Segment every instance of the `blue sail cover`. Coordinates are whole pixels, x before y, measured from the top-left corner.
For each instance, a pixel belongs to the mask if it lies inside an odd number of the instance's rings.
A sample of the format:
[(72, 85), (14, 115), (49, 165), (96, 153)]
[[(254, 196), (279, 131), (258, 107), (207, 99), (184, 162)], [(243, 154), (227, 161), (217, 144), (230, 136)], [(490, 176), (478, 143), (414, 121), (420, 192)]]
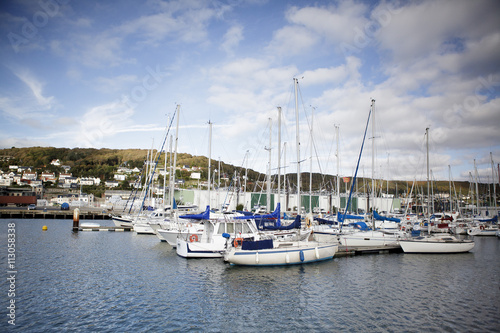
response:
[(245, 216), (239, 216), (233, 218), (235, 219), (278, 219), (278, 223), (279, 223), (280, 213), (280, 203), (278, 203), (274, 212), (270, 214), (258, 215), (249, 215), (245, 213)]
[(495, 217), (488, 219), (479, 219), (480, 222), (492, 222), (493, 224), (498, 223), (498, 216), (495, 216)]
[(388, 217), (379, 215), (377, 212), (377, 211), (374, 210), (373, 213), (375, 219), (381, 221), (388, 221), (399, 222), (402, 221), (398, 218)]
[(338, 225), (338, 222), (333, 220), (321, 218), (317, 217), (316, 220), (318, 223), (319, 224), (336, 225)]
[(294, 222), (287, 226), (280, 225), (276, 224), (266, 224), (265, 221), (261, 221), (260, 225), (258, 225), (258, 228), (262, 230), (285, 230), (300, 229), (301, 227), (301, 217), (302, 216), (298, 215), (297, 216), (294, 221)]
[(350, 223), (349, 225), (355, 227), (353, 228), (360, 229), (362, 231), (364, 231), (371, 230), (365, 222), (358, 222), (354, 223)]
[(341, 214), (340, 212), (338, 213), (337, 214), (337, 218), (339, 222), (343, 222), (345, 218), (346, 219), (358, 219), (363, 220), (364, 218), (364, 216), (353, 215), (347, 214)]
[(179, 216), (179, 218), (189, 219), (196, 220), (208, 220), (210, 217), (210, 206), (207, 205), (205, 212), (204, 212), (200, 214), (194, 214)]

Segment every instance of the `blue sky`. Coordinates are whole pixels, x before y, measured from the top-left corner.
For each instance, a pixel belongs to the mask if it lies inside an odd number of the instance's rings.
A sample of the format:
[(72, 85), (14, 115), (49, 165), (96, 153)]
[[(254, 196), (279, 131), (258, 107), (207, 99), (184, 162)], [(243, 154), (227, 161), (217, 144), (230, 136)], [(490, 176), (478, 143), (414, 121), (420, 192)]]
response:
[(495, 163), (500, 162), (500, 30), (498, 1), (420, 1), (416, 2), (370, 1), (194, 1), (129, 1), (5, 0), (0, 6), (0, 49), (0, 148), (37, 146), (115, 148), (159, 148), (169, 119), (180, 104), (179, 152), (208, 156), (208, 120), (213, 123), (212, 158), (266, 172), (270, 131), (272, 139), (272, 169), (277, 167), (278, 106), (282, 108), (282, 143), (286, 142), (287, 172), (296, 171), (295, 113), (293, 78), (299, 78), (299, 113), (302, 171), (310, 171), (311, 145), (313, 149), (313, 172), (337, 173), (335, 126), (339, 127), (340, 174), (346, 176), (353, 175), (372, 98), (376, 100), (373, 136), (371, 124), (359, 174), (369, 177), (372, 173), (372, 136), (375, 141), (375, 177), (386, 179), (425, 180), (425, 128), (430, 127), (430, 156), (433, 178), (448, 180), (450, 165), (453, 180), (468, 179), (476, 161), (480, 181), (492, 180), (490, 151)]

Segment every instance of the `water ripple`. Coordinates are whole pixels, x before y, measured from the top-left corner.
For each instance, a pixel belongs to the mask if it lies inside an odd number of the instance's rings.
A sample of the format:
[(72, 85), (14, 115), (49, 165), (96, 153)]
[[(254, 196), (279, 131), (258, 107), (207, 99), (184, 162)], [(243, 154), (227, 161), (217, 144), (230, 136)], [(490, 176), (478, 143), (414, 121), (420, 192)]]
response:
[[(179, 257), (168, 244), (159, 242), (154, 236), (143, 236), (130, 233), (95, 232), (71, 233), (71, 221), (43, 220), (16, 220), (17, 262), (18, 268), (16, 302), (17, 308), (15, 329), (25, 332), (68, 331), (114, 332), (118, 331), (219, 332), (234, 331), (257, 332), (330, 332), (335, 331), (358, 332), (486, 332), (499, 330), (500, 241), (495, 238), (479, 238), (472, 253), (452, 255), (421, 255), (387, 254), (337, 258), (333, 260), (301, 266), (259, 268), (231, 266), (218, 259), (188, 260)], [(6, 244), (5, 220), (0, 222), (0, 243)], [(6, 253), (0, 253), (0, 261), (6, 263)], [(43, 224), (50, 228), (47, 232), (40, 231)], [(0, 323), (0, 330), (8, 327), (5, 321)], [(0, 286), (6, 291), (7, 287), (5, 280)], [(7, 304), (2, 296), (2, 307)]]

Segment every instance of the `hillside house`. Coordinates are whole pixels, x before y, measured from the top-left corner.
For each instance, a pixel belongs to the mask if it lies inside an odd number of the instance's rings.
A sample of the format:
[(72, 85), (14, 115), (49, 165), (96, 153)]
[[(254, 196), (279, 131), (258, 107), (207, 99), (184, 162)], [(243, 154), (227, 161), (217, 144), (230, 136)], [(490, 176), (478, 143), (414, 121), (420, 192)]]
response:
[(42, 172), (40, 178), (42, 182), (50, 182), (55, 183), (57, 182), (57, 178), (53, 172)]

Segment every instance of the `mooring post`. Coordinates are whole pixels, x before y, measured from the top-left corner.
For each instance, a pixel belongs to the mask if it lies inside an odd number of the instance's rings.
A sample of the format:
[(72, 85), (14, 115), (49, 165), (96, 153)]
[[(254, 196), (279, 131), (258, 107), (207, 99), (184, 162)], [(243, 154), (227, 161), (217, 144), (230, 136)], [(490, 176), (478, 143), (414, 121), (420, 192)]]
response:
[(73, 212), (73, 230), (74, 232), (78, 232), (79, 230), (79, 215), (80, 213), (79, 208), (75, 208)]

